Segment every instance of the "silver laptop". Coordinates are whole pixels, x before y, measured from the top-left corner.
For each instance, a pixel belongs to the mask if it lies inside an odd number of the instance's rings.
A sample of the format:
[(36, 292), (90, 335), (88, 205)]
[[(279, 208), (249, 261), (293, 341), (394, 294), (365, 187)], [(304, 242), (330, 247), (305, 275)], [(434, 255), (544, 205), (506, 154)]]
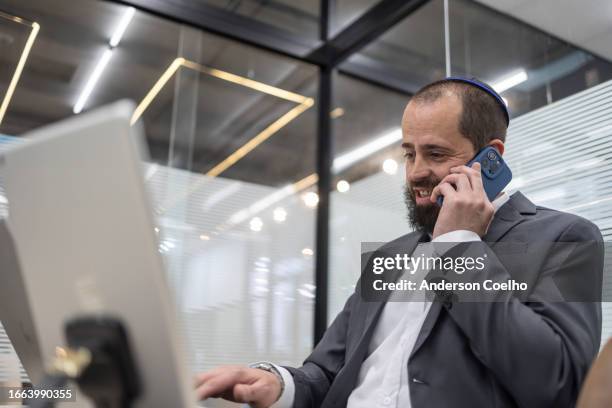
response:
[[(5, 189), (9, 204), (8, 228), (17, 254), (9, 269), (0, 273), (20, 276), (2, 276), (0, 298), (12, 292), (12, 296), (3, 299), (2, 307), (12, 306), (7, 315), (7, 332), (13, 341), (26, 370), (34, 379), (40, 376), (42, 364), (54, 355), (55, 347), (64, 345), (63, 325), (67, 319), (87, 314), (108, 314), (119, 317), (126, 326), (144, 389), (135, 407), (194, 407), (195, 403), (191, 377), (188, 372), (175, 309), (160, 256), (148, 196), (143, 183), (141, 158), (139, 152), (143, 139), (141, 130), (128, 124), (135, 106), (128, 102), (120, 102), (26, 134), (28, 141), (0, 156), (0, 168), (5, 178)], [(65, 404), (72, 407), (90, 405), (83, 401)]]

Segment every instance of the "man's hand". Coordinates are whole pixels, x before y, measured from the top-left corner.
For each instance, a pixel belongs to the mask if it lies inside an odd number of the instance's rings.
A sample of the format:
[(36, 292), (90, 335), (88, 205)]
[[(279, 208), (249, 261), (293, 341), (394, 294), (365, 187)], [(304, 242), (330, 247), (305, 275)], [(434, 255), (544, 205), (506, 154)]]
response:
[(452, 231), (461, 230), (470, 230), (482, 237), (486, 234), (494, 214), (494, 207), (488, 198), (484, 190), (481, 175), (481, 164), (477, 162), (470, 167), (460, 166), (451, 168), (451, 173), (447, 176), (433, 189), (430, 199), (435, 203), (439, 195), (444, 195), (444, 200), (432, 234), (433, 238)]
[(277, 377), (273, 374), (264, 370), (239, 366), (223, 366), (201, 374), (197, 375), (195, 379), (195, 386), (199, 401), (209, 398), (222, 398), (233, 402), (248, 403), (257, 408), (266, 408), (270, 406), (279, 399), (281, 391), (281, 385)]

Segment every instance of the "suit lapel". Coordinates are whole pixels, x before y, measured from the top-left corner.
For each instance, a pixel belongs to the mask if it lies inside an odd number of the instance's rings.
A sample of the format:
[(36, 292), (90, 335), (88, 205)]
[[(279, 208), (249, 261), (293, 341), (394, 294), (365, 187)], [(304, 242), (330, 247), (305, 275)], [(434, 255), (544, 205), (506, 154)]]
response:
[[(373, 302), (364, 302), (365, 306), (365, 313), (363, 334), (360, 339), (353, 355), (351, 358), (360, 356), (359, 354), (366, 351), (370, 341), (374, 328), (379, 318), (383, 308), (387, 302), (390, 291), (385, 292), (386, 297), (383, 301)], [(407, 235), (407, 236), (399, 240), (390, 243), (383, 248), (384, 252), (396, 253), (403, 252), (411, 254), (415, 249), (421, 236), (421, 233), (416, 232)], [(393, 281), (401, 276), (401, 270), (393, 277)]]
[[(510, 230), (524, 219), (523, 215), (535, 214), (536, 210), (535, 205), (519, 192), (515, 192), (510, 198), (508, 202), (497, 211), (489, 229), (487, 233), (482, 240), (489, 243), (494, 243), (498, 241)], [(442, 304), (437, 301), (432, 303), (429, 311), (420, 331), (411, 354), (411, 358), (424, 343), (430, 334), (437, 320), (442, 309)]]
[(486, 235), (481, 239), (485, 242), (494, 243), (498, 241), (510, 230), (524, 219), (523, 215), (531, 214), (535, 214), (536, 210), (535, 206), (525, 197), (519, 192), (515, 192), (511, 197), (507, 204), (502, 206), (497, 212)]
[[(343, 394), (337, 398), (344, 403), (355, 386), (359, 372), (359, 368), (366, 357), (368, 348), (375, 328), (384, 306), (388, 300), (388, 296), (385, 300), (376, 302), (367, 302), (363, 301), (364, 309), (364, 324), (361, 336), (354, 350), (347, 359), (341, 372), (334, 381), (334, 386)], [(412, 253), (418, 244), (421, 234), (417, 232), (406, 235), (399, 239), (384, 246), (381, 250), (382, 252), (391, 251)], [(400, 273), (393, 277), (396, 279), (400, 276)]]

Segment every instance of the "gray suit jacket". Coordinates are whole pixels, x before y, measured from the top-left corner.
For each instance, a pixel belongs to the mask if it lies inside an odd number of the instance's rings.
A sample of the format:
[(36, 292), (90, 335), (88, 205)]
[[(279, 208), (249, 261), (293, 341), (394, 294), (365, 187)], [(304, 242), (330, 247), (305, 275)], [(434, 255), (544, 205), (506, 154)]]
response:
[[(500, 302), (434, 302), (421, 329), (407, 365), (411, 400), (413, 408), (434, 407), (568, 407), (574, 405), (586, 373), (599, 348), (601, 332), (601, 308), (599, 302), (553, 302), (541, 297), (538, 288), (545, 274), (559, 275), (565, 284), (579, 283), (587, 267), (599, 277), (603, 273), (603, 253), (587, 256), (595, 263), (584, 263), (585, 255), (567, 258), (559, 265), (558, 256), (544, 251), (529, 256), (499, 255), (494, 252), (495, 243), (566, 242), (602, 242), (600, 231), (594, 224), (578, 216), (536, 206), (517, 191), (496, 214), (485, 238), (491, 261), (485, 272), (497, 277), (517, 278), (529, 282), (534, 289), (524, 302), (512, 296)], [(356, 385), (361, 364), (367, 356), (368, 345), (385, 302), (365, 302), (357, 289), (350, 297), (321, 340), (300, 368), (285, 367), (292, 373), (296, 387), (294, 407), (343, 407)], [(392, 242), (405, 246), (407, 253), (414, 251), (421, 233), (410, 233)]]

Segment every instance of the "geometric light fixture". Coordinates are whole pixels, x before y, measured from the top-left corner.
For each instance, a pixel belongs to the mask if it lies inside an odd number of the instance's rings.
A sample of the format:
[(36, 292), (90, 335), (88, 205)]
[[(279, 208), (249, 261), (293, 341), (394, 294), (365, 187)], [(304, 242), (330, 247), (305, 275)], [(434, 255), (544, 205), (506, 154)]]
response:
[(0, 124), (1, 124), (22, 72), (36, 37), (40, 29), (40, 25), (35, 22), (31, 22), (15, 16), (2, 12), (0, 12), (0, 17), (11, 21), (31, 27), (31, 30), (24, 47), (15, 70), (5, 94), (0, 105)]
[(276, 120), (223, 160), (209, 170), (204, 174), (214, 177), (219, 175), (237, 162), (262, 143), (268, 139), (305, 111), (314, 105), (314, 99), (260, 82), (221, 70), (205, 66), (201, 64), (181, 58), (176, 58), (164, 72), (135, 109), (131, 119), (131, 124), (135, 123), (141, 116), (161, 90), (180, 68), (187, 68), (223, 80), (298, 104)]

